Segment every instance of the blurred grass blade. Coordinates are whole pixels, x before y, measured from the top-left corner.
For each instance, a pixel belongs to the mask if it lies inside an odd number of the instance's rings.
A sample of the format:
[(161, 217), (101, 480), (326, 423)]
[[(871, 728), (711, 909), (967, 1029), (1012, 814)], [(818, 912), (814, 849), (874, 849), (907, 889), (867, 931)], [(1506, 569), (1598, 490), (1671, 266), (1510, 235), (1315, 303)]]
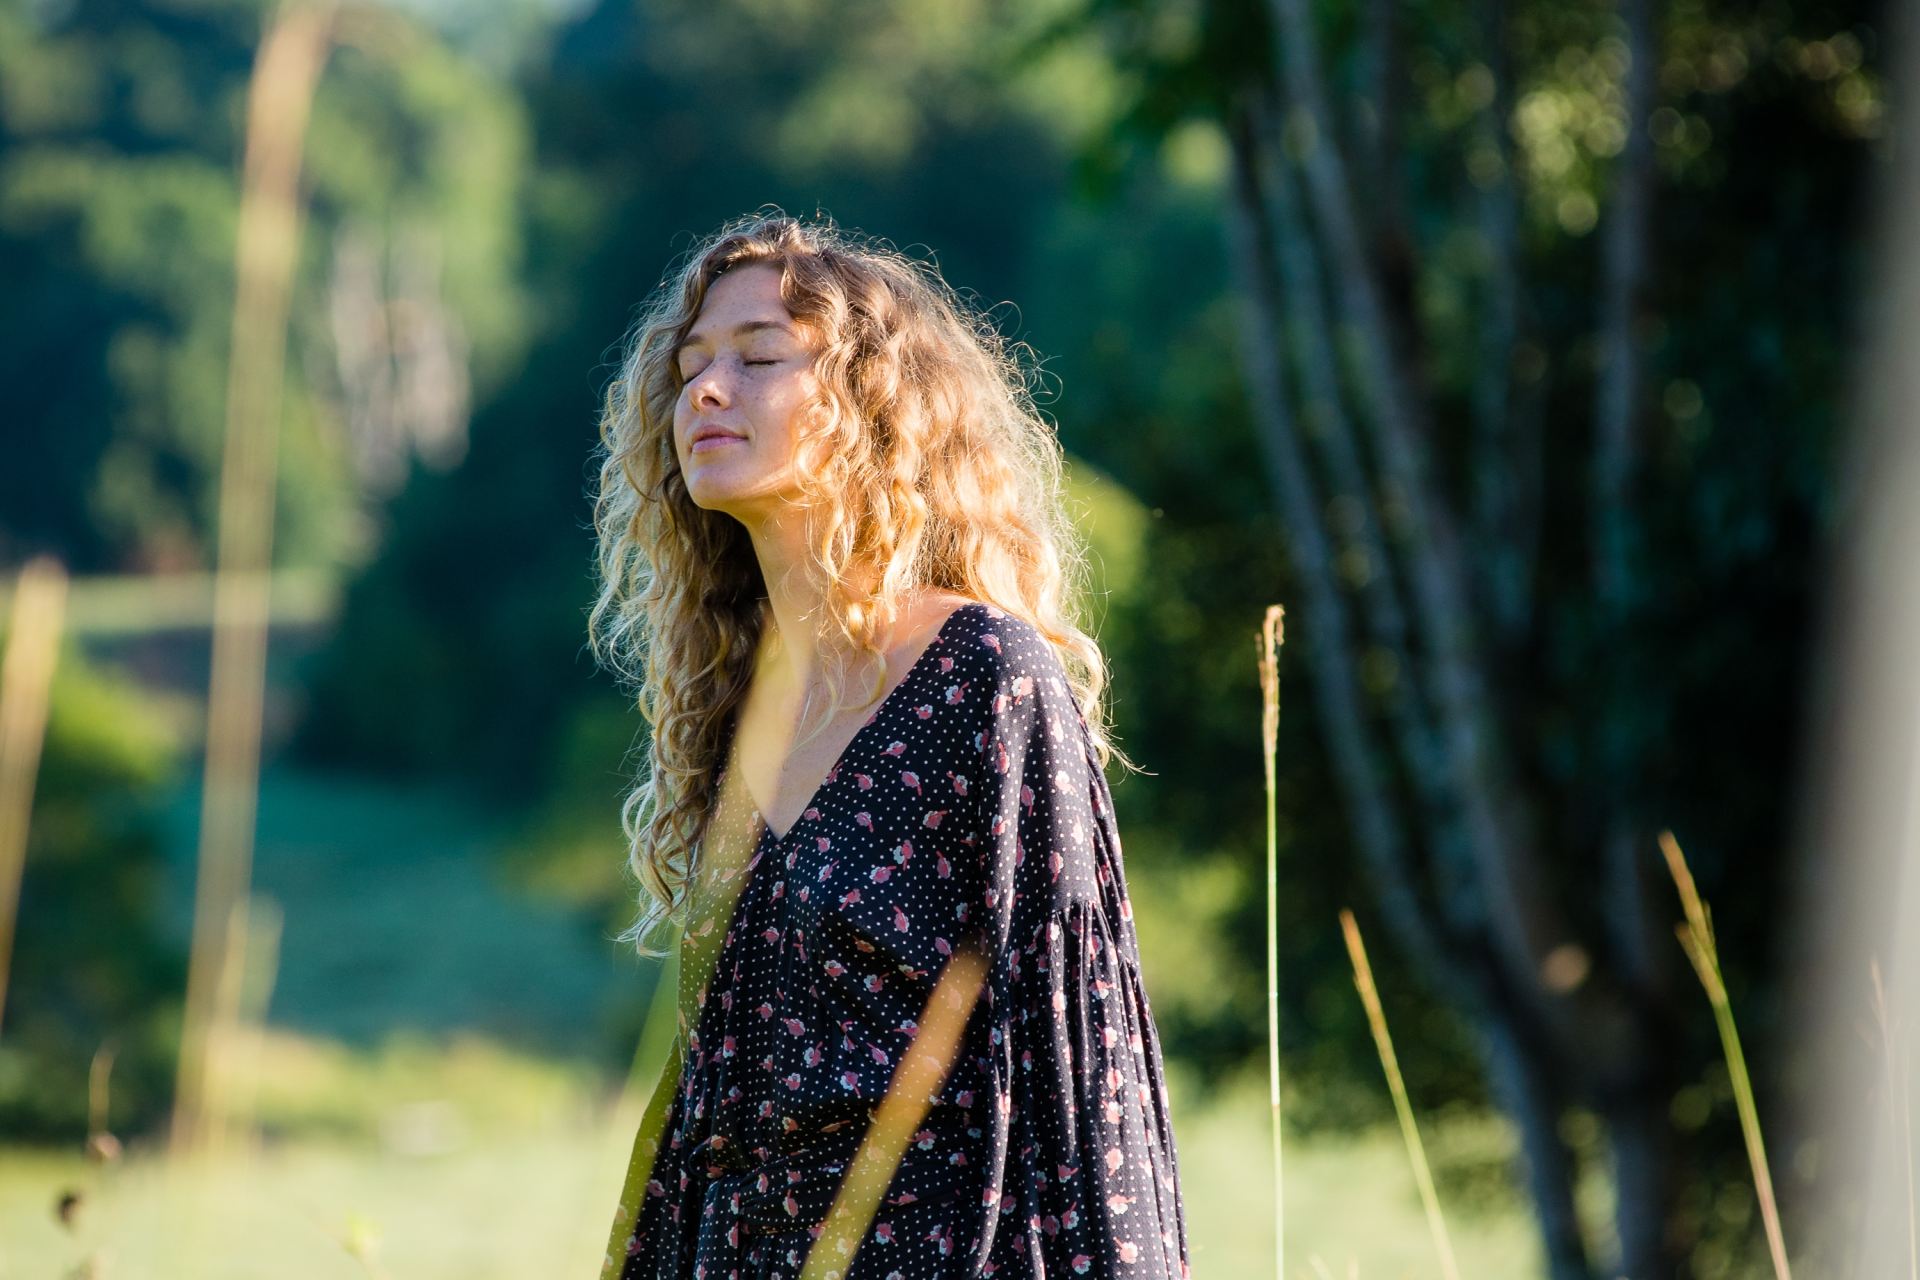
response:
[(1908, 1087), (1907, 1060), (1897, 1020), (1893, 1017), (1877, 959), (1870, 958), (1869, 965), (1876, 1018), (1882, 1034), (1888, 1086), (1888, 1102), (1900, 1124), (1907, 1213), (1909, 1280), (1920, 1280), (1920, 1205), (1915, 1198), (1911, 1111)]
[(20, 572), (8, 622), (4, 659), (0, 659), (0, 1018), (4, 1014), (14, 934), (34, 792), (47, 721), (51, 684), (57, 663), (67, 590), (67, 576), (62, 564), (42, 556), (27, 563)]
[(1459, 1280), (1459, 1273), (1448, 1232), (1390, 1037), (1358, 926), (1351, 910), (1342, 909), (1339, 916), (1355, 975), (1356, 987), (1362, 999), (1394, 1101), (1434, 1242), (1446, 1280)]
[(1273, 1180), (1276, 1278), (1285, 1279), (1285, 1246), (1282, 1165), (1282, 1123), (1280, 1090), (1277, 869), (1277, 793), (1276, 770), (1277, 736), (1280, 708), (1278, 669), (1279, 650), (1284, 641), (1284, 608), (1276, 604), (1267, 609), (1260, 638), (1259, 669), (1262, 692), (1262, 737), (1266, 807), (1266, 935), (1269, 1086)]
[(1670, 831), (1661, 831), (1659, 841), (1682, 901), (1687, 921), (1675, 930), (1709, 997), (1725, 1053), (1754, 1178), (1776, 1280), (1789, 1280), (1790, 1276), (1782, 1229), (1763, 1143), (1752, 1087), (1722, 976), (1708, 909), (1699, 895), (1681, 849)]
[(221, 1018), (222, 995), (236, 981), (226, 972), (236, 925), (244, 926), (257, 806), (279, 433), (290, 290), (297, 256), (301, 214), (299, 187), (303, 142), (315, 88), (331, 43), (332, 4), (294, 2), (276, 11), (262, 36), (249, 83), (218, 513), (213, 641), (194, 914), (171, 1140), (176, 1155), (195, 1153), (214, 1140), (215, 1100), (208, 1095), (221, 1069), (214, 1057), (234, 1037)]
[(911, 1045), (904, 1054), (867, 1133), (848, 1166), (835, 1199), (801, 1273), (801, 1280), (821, 1280), (844, 1274), (879, 1207), (885, 1191), (957, 1055), (966, 1024), (983, 988), (987, 961), (971, 947), (962, 947), (953, 954), (930, 996)]

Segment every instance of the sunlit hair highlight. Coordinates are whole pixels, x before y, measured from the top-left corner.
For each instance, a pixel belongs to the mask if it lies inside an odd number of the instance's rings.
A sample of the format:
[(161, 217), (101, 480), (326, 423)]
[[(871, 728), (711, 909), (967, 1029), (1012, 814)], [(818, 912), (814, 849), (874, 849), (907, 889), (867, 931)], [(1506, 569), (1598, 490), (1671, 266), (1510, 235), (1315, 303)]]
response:
[(599, 591), (589, 616), (589, 638), (597, 658), (631, 690), (652, 734), (646, 759), (620, 810), (630, 866), (640, 884), (640, 915), (620, 937), (643, 954), (661, 954), (687, 896), (689, 879), (714, 806), (726, 725), (748, 689), (763, 626), (766, 586), (744, 527), (731, 516), (696, 506), (681, 475), (673, 433), (674, 410), (683, 386), (675, 356), (717, 278), (732, 267), (762, 263), (779, 269), (781, 300), (810, 343), (819, 391), (797, 446), (798, 502), (810, 512), (809, 574), (826, 585), (825, 642), (843, 653), (867, 656), (876, 668), (865, 699), (844, 706), (835, 673), (822, 725), (838, 710), (871, 704), (886, 690), (884, 654), (877, 644), (911, 592), (936, 588), (990, 603), (1027, 621), (1055, 647), (1103, 763), (1135, 767), (1112, 742), (1103, 699), (1107, 676), (1103, 653), (1080, 625), (1085, 599), (1086, 548), (1067, 510), (1064, 459), (1054, 430), (1034, 405), (1029, 349), (1005, 339), (986, 314), (968, 305), (932, 266), (823, 218), (804, 220), (765, 208), (726, 224), (690, 250), (641, 309), (603, 403), (595, 511)]

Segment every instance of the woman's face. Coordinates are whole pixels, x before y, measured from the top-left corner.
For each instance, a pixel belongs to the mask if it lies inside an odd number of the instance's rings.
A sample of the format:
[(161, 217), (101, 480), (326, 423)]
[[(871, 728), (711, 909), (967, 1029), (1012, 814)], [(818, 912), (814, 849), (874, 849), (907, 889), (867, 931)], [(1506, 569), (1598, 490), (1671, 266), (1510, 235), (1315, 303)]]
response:
[(778, 506), (795, 491), (793, 468), (795, 448), (807, 419), (806, 407), (816, 390), (812, 351), (779, 296), (780, 271), (774, 266), (756, 264), (730, 269), (712, 283), (690, 333), (674, 354), (683, 386), (675, 406), (673, 428), (677, 455), (690, 496), (702, 508), (727, 512), (743, 520)]

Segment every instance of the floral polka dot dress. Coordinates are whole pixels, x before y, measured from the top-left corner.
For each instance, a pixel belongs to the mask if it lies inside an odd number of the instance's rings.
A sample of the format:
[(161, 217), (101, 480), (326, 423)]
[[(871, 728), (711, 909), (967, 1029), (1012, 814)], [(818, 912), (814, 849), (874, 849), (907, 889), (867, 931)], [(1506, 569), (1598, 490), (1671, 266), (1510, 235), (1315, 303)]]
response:
[(652, 1119), (661, 1135), (644, 1177), (630, 1178), (621, 1279), (794, 1280), (948, 958), (963, 944), (982, 948), (990, 968), (956, 1058), (843, 1276), (847, 1280), (1189, 1276), (1185, 1225), (1159, 1045), (1142, 982), (1110, 792), (1056, 653), (1031, 623), (983, 602), (960, 606), (851, 741), (791, 829), (779, 836), (754, 816), (735, 856), (699, 869), (682, 954), (681, 1035)]

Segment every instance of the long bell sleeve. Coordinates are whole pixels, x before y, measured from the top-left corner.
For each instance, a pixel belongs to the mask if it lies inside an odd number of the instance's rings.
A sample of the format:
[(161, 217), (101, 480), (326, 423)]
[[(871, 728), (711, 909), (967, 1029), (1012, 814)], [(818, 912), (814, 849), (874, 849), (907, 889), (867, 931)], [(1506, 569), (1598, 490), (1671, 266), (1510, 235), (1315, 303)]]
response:
[(987, 695), (974, 743), (983, 918), (976, 922), (991, 959), (986, 993), (992, 1028), (988, 1065), (995, 1095), (985, 1196), (990, 1211), (979, 1247), (984, 1274), (1119, 1277), (1188, 1277), (1187, 1240), (1160, 1048), (1144, 988), (1111, 799), (1091, 738), (1054, 649), (1030, 623), (1002, 614), (981, 634), (980, 693)]

